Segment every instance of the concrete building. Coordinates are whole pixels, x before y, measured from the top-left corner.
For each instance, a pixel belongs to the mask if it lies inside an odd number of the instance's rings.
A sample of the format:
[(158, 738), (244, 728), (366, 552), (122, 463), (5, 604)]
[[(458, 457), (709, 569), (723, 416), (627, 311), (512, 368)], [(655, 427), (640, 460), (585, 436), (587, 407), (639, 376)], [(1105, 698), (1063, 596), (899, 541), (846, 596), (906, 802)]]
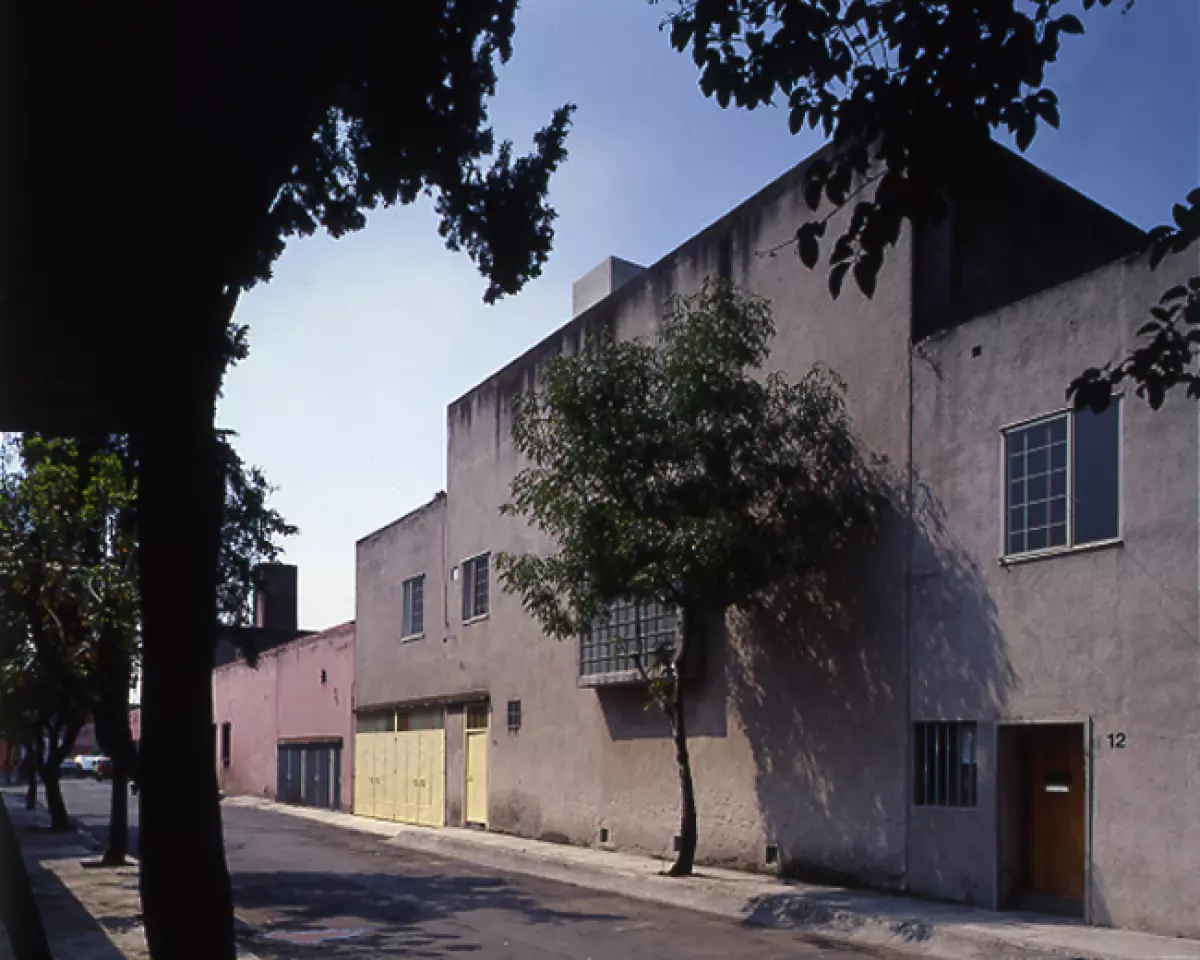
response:
[(273, 564), (255, 598), (255, 624), (246, 629), (259, 644), (256, 666), (236, 654), (231, 633), (225, 636), (230, 648), (223, 655), (219, 648), (212, 681), (215, 753), (220, 789), (226, 793), (257, 795), (286, 802), (337, 809), (350, 809), (352, 793), (355, 622), (351, 621), (316, 633), (296, 630), (295, 568)]
[[(769, 367), (797, 378), (820, 361), (845, 377), (854, 427), (895, 491), (879, 538), (831, 573), (829, 602), (819, 611), (798, 600), (753, 619), (733, 612), (711, 643), (688, 703), (703, 860), (826, 881), (886, 887), (1000, 909), (1024, 908), (1078, 915), (1093, 923), (1200, 936), (1200, 690), (1197, 409), (1180, 395), (1156, 413), (1128, 394), (1107, 415), (1069, 414), (1063, 389), (1080, 370), (1122, 355), (1160, 291), (1198, 268), (1194, 258), (1148, 271), (1136, 229), (1005, 150), (990, 148), (948, 189), (953, 215), (939, 227), (903, 232), (868, 300), (849, 282), (839, 300), (830, 299), (824, 272), (803, 270), (790, 249), (769, 257), (806, 218), (802, 164), (642, 273), (613, 263), (588, 276), (574, 320), (449, 406), (447, 490), (425, 506), (362, 539), (357, 546), (357, 812), (420, 822), (470, 823), (518, 835), (669, 855), (678, 820), (678, 787), (667, 726), (600, 635), (561, 644), (548, 639), (494, 577), (494, 555), (550, 549), (535, 531), (498, 511), (521, 464), (510, 439), (512, 397), (536, 385), (540, 364), (604, 326), (622, 337), (653, 336), (667, 296), (695, 291), (706, 275), (719, 274), (772, 301), (778, 330)], [(671, 629), (670, 615), (658, 610), (647, 631)], [(846, 219), (837, 214), (825, 235), (838, 237)], [(607, 296), (596, 295), (596, 276), (613, 282)]]

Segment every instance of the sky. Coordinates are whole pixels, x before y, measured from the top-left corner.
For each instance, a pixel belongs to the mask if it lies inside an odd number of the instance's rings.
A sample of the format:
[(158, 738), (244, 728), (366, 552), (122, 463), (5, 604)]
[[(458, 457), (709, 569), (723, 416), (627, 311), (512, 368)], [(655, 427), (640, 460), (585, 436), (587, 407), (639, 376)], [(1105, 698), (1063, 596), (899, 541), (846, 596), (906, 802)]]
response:
[[(363, 231), (334, 241), (323, 235), (291, 243), (277, 264), (274, 279), (243, 296), (235, 320), (250, 325), (250, 358), (229, 373), (218, 418), (237, 433), (238, 449), (279, 487), (272, 502), (302, 532), (286, 542), (285, 561), (299, 565), (300, 626), (317, 630), (353, 618), (355, 541), (424, 503), (445, 486), (446, 406), (571, 318), (571, 283), (611, 254), (649, 266), (821, 146), (818, 134), (788, 135), (784, 109), (723, 110), (701, 95), (691, 59), (673, 51), (657, 26), (668, 6), (639, 0), (522, 0), (512, 58), (502, 72), (490, 115), (497, 132), (524, 151), (555, 108), (566, 101), (579, 105), (568, 141), (569, 159), (552, 181), (551, 202), (558, 212), (554, 249), (542, 276), (517, 295), (490, 307), (482, 302), (485, 284), (466, 255), (444, 249), (429, 202), (374, 213)], [(1041, 132), (1026, 155), (1038, 165), (1144, 228), (1168, 220), (1171, 206), (1200, 182), (1200, 73), (1194, 69), (1194, 51), (1200, 48), (1200, 0), (1141, 0), (1127, 16), (1112, 8), (1086, 14), (1087, 36), (1063, 38), (1065, 50), (1049, 77), (1061, 100), (1062, 130)]]

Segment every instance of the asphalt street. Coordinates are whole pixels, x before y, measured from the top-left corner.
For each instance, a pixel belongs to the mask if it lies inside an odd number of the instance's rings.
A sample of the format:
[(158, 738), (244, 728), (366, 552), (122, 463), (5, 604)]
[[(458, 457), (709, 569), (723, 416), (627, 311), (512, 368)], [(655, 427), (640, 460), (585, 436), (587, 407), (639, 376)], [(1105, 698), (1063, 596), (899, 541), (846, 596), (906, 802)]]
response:
[[(376, 837), (261, 810), (225, 808), (223, 812), (227, 855), (233, 880), (236, 914), (244, 923), (242, 944), (260, 958), (392, 956), (430, 960), (470, 955), (485, 960), (646, 960), (677, 957), (701, 960), (752, 957), (764, 960), (875, 957), (899, 960), (899, 954), (838, 945), (792, 931), (754, 928), (706, 915), (548, 881), (487, 870), (469, 864), (396, 848)], [(70, 811), (100, 840), (105, 834), (111, 785), (74, 780), (64, 786)], [(131, 839), (136, 837), (136, 800), (130, 804)]]

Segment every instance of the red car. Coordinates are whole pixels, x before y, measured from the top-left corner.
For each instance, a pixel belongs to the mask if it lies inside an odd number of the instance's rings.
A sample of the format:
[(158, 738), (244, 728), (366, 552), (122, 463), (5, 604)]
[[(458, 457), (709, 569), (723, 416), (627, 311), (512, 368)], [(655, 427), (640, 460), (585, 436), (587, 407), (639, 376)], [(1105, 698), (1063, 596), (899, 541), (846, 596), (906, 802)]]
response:
[(99, 760), (96, 764), (95, 771), (97, 781), (111, 778), (113, 773), (113, 763), (110, 758), (104, 757)]

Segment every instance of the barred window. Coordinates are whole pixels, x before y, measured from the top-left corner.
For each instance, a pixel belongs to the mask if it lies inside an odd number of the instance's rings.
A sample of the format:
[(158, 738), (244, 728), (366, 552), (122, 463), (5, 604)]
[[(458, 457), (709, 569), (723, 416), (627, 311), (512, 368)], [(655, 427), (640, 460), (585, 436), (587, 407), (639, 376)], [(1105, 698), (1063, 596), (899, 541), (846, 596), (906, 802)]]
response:
[[(623, 673), (638, 670), (638, 658), (661, 649), (673, 650), (676, 638), (676, 616), (673, 610), (658, 602), (646, 603), (619, 602), (610, 609), (607, 618), (598, 621), (581, 638), (580, 675), (584, 677)], [(641, 637), (640, 644), (637, 636), (639, 620)]]
[(914, 803), (919, 806), (958, 807), (975, 807), (977, 797), (976, 724), (972, 722), (923, 722), (914, 724), (914, 782), (915, 788)]

